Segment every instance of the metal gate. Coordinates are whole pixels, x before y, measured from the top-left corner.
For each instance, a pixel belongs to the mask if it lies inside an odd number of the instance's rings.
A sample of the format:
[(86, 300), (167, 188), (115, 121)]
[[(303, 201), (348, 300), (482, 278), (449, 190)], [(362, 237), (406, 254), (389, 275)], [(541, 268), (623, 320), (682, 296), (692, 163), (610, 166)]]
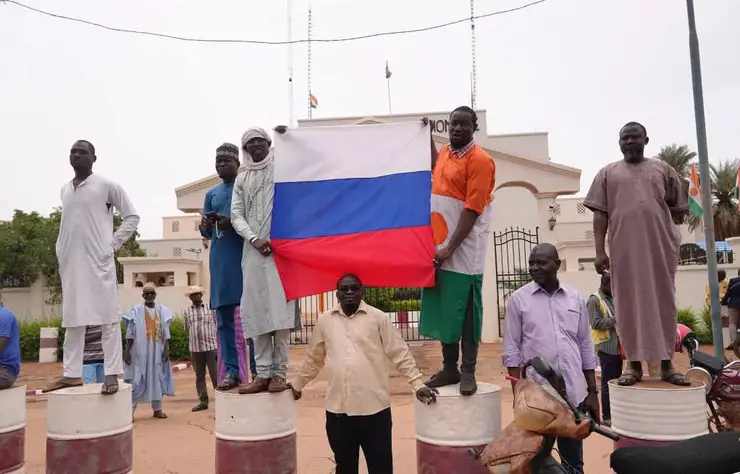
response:
[[(419, 334), (419, 328), (421, 304), (421, 288), (366, 288), (364, 301), (369, 304), (385, 312), (406, 341), (421, 341), (430, 339)], [(291, 331), (291, 345), (308, 344), (320, 314), (338, 305), (333, 291), (320, 294), (299, 298), (297, 306), (300, 313), (301, 328)]]
[(493, 233), (494, 259), (495, 266), (498, 316), (498, 323), (499, 335), (503, 335), (502, 321), (505, 319), (506, 305), (511, 294), (518, 289), (531, 281), (528, 269), (528, 263), (529, 255), (533, 247), (539, 243), (539, 227), (535, 228), (534, 232), (517, 227)]

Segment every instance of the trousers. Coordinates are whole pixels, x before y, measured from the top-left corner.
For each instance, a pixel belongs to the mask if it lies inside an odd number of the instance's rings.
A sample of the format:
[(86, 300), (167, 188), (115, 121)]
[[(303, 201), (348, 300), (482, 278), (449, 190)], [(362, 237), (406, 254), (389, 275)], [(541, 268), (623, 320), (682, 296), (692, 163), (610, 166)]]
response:
[[(86, 326), (66, 327), (63, 349), (63, 376), (73, 378), (82, 378), (82, 372)], [(119, 323), (102, 324), (102, 336), (101, 340), (104, 356), (104, 371), (105, 375), (118, 375), (123, 373), (122, 348), (122, 340)]]
[(446, 370), (454, 371), (458, 371), (458, 363), (460, 356), (460, 349), (462, 349), (462, 362), (460, 365), (460, 371), (468, 373), (474, 373), (475, 371), (479, 344), (475, 341), (472, 294), (469, 298), (460, 342), (450, 343), (442, 343), (443, 361), (443, 365)]
[(602, 410), (601, 410), (603, 419), (611, 420), (610, 411), (609, 390), (608, 381), (618, 378), (622, 375), (622, 368), (623, 364), (620, 356), (609, 354), (599, 351), (598, 356), (600, 362), (601, 372), (601, 392)]
[(336, 474), (358, 474), (359, 464), (359, 449), (361, 448), (365, 457), (369, 474), (393, 474), (392, 447), (392, 426), (391, 409), (387, 408), (375, 414), (366, 416), (350, 416), (326, 411), (326, 430), (329, 443), (335, 457), (336, 467)]
[(290, 338), (290, 329), (284, 329), (253, 337), (257, 377), (265, 379), (278, 375), (284, 378), (287, 376), (288, 354)]
[(217, 355), (215, 350), (214, 351), (192, 352), (191, 357), (196, 379), (196, 389), (200, 401), (208, 403), (208, 393), (206, 383), (206, 371), (207, 369), (214, 389), (218, 384), (217, 379)]
[(239, 378), (239, 365), (236, 346), (236, 340), (234, 328), (234, 314), (236, 305), (222, 306), (216, 309), (217, 325), (217, 333), (220, 353), (223, 359), (226, 370), (226, 374), (234, 377)]

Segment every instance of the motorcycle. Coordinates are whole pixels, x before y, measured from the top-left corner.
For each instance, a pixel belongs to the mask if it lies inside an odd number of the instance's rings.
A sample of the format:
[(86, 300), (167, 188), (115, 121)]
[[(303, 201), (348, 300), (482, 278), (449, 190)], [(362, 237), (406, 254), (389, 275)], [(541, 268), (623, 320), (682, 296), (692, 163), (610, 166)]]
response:
[[(615, 432), (597, 423), (587, 414), (574, 407), (567, 399), (564, 381), (543, 359), (536, 357), (525, 364), (522, 370), (522, 377), (515, 385), (514, 421), (508, 426), (487, 446), (482, 450), (472, 452), (479, 462), (486, 466), (491, 474), (555, 474), (568, 473), (567, 467), (557, 462), (551, 454), (557, 437), (584, 439), (593, 431), (616, 441), (620, 438)], [(530, 367), (545, 381), (541, 384), (526, 377)]]
[[(602, 426), (568, 402), (563, 381), (545, 361), (537, 357), (527, 363), (522, 370), (522, 379), (517, 382), (515, 389), (514, 420), (482, 450), (471, 450), (471, 454), (493, 474), (569, 474), (567, 466), (557, 462), (551, 453), (557, 437), (584, 439), (594, 432), (618, 442), (620, 436), (610, 429)], [(732, 474), (740, 470), (740, 435), (732, 431), (705, 435), (665, 446), (629, 447), (615, 450), (610, 457), (611, 468), (618, 474), (651, 474), (662, 473), (685, 474)], [(529, 366), (542, 378), (544, 383), (540, 384), (526, 377)]]
[(708, 414), (708, 427), (710, 431), (716, 433), (726, 431), (740, 431), (740, 359), (728, 363), (724, 360), (714, 357), (699, 350), (699, 341), (693, 332), (686, 326), (678, 324), (678, 332), (681, 346), (686, 349), (689, 357), (690, 367), (686, 375), (690, 381), (705, 385)]

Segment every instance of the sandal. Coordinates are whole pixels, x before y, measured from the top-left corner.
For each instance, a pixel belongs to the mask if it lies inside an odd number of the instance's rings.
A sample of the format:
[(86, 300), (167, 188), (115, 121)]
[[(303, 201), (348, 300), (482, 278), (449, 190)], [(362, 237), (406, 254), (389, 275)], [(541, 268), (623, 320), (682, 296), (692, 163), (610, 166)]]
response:
[(84, 384), (81, 378), (62, 377), (56, 379), (46, 386), (42, 391), (43, 393), (47, 393), (65, 388), (81, 386)]
[(112, 395), (118, 392), (119, 388), (117, 376), (113, 375), (114, 376), (106, 376), (101, 388), (101, 395)]
[(153, 418), (165, 419), (169, 417), (161, 410), (158, 410), (153, 413)]
[(670, 371), (668, 372), (663, 372), (661, 375), (661, 380), (674, 385), (681, 386), (690, 386), (691, 382), (686, 379), (685, 375), (674, 371)]
[(642, 373), (637, 373), (634, 369), (628, 368), (623, 373), (617, 380), (617, 384), (621, 386), (630, 386), (634, 385), (642, 380)]

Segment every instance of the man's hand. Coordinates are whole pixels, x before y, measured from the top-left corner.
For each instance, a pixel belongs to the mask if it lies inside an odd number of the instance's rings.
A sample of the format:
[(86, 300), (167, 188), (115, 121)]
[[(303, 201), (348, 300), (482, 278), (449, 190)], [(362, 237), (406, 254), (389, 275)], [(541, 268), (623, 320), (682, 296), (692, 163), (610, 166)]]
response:
[(287, 132), (288, 128), (287, 126), (283, 125), (279, 125), (275, 127), (274, 126), (274, 131), (280, 134), (284, 134)]
[(597, 255), (594, 263), (597, 273), (601, 274), (605, 271), (610, 269), (610, 260), (608, 255), (605, 253), (600, 255)]
[(221, 230), (227, 230), (232, 228), (231, 221), (229, 217), (223, 216), (219, 216), (217, 220), (218, 226)]
[(434, 262), (435, 266), (439, 267), (446, 260), (451, 256), (454, 250), (453, 250), (448, 247), (444, 247), (438, 250), (437, 250), (435, 255)]
[(417, 399), (422, 403), (429, 405), (436, 402), (436, 396), (438, 393), (438, 389), (432, 388), (425, 386), (423, 386), (417, 390), (415, 394)]
[(601, 419), (600, 407), (599, 405), (598, 394), (594, 392), (590, 392), (586, 398), (583, 403), (586, 409), (589, 411), (590, 415), (595, 422), (600, 423)]
[(127, 365), (131, 365), (131, 356), (130, 349), (131, 348), (127, 347), (125, 348), (124, 348), (122, 356), (123, 360)]
[(257, 239), (250, 243), (254, 248), (258, 250), (262, 255), (266, 256), (270, 255), (272, 251), (271, 246), (269, 241), (264, 239)]

